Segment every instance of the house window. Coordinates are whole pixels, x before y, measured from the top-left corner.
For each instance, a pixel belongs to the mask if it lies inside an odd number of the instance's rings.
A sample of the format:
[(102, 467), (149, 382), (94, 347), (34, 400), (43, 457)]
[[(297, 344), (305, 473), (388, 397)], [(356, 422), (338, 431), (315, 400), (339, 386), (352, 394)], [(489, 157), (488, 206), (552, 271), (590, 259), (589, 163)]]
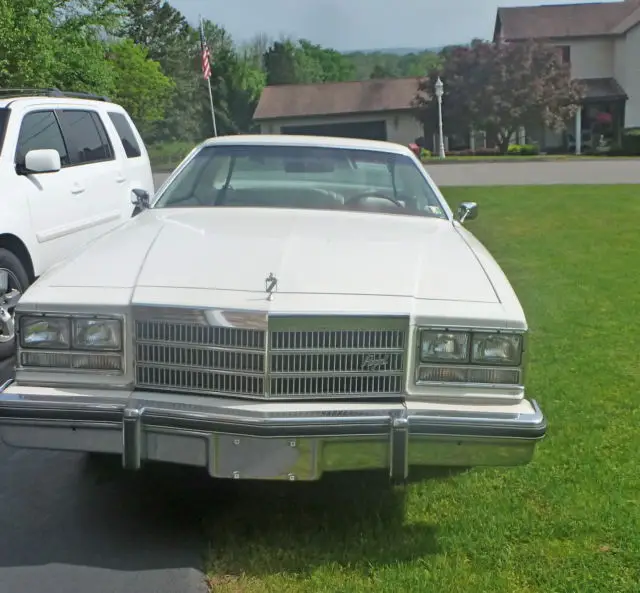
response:
[(571, 46), (567, 45), (563, 46), (558, 46), (558, 50), (563, 64), (569, 64), (571, 60)]

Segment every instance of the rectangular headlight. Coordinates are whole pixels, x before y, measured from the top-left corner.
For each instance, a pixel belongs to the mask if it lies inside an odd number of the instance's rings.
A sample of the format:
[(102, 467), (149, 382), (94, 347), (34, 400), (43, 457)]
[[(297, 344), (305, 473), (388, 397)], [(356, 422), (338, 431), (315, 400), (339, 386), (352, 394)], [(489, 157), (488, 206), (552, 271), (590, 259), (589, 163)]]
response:
[(447, 332), (427, 330), (422, 330), (420, 337), (421, 341), (420, 348), (420, 358), (422, 362), (467, 362), (469, 359), (469, 352), (470, 334), (461, 332)]
[(472, 362), (487, 365), (491, 365), (520, 366), (522, 357), (522, 336), (517, 334), (485, 333), (474, 333), (472, 341)]
[(120, 321), (116, 319), (86, 319), (78, 318), (73, 320), (72, 332), (73, 334), (73, 348), (79, 350), (98, 350), (119, 351), (122, 346), (122, 327)]
[(20, 321), (20, 333), (21, 345), (25, 348), (58, 349), (69, 349), (71, 341), (71, 332), (70, 328), (71, 324), (69, 318), (24, 316)]

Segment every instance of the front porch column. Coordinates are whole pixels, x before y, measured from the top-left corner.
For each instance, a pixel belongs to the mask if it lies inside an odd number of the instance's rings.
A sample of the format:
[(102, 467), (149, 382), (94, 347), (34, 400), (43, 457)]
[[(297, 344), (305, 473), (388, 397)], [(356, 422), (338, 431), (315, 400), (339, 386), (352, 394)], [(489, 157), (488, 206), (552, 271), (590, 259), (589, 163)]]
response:
[(470, 148), (471, 152), (475, 152), (476, 147), (475, 144), (475, 139), (476, 141), (475, 134), (475, 130), (472, 128), (470, 128)]
[(580, 156), (582, 149), (582, 110), (583, 109), (579, 108), (575, 116), (575, 143), (576, 141), (575, 154)]

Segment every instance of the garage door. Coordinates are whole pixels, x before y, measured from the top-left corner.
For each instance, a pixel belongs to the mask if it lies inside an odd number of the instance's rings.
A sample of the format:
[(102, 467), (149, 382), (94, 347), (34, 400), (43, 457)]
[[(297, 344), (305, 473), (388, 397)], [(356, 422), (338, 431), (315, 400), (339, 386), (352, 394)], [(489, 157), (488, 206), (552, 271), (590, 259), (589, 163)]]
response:
[(336, 124), (297, 126), (283, 126), (281, 129), (281, 134), (307, 135), (340, 137), (355, 138), (387, 141), (386, 122), (382, 120), (371, 122), (348, 122)]

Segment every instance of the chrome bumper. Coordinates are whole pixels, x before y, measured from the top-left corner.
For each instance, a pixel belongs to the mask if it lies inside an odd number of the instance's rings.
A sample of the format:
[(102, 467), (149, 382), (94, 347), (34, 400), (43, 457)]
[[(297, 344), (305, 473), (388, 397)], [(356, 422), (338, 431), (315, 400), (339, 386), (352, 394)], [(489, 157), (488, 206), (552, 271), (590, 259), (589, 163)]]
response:
[(545, 436), (546, 421), (536, 402), (526, 400), (507, 406), (457, 406), (419, 402), (391, 403), (310, 403), (252, 402), (145, 392), (40, 388), (6, 384), (0, 391), (0, 435), (4, 444), (16, 447), (121, 454), (124, 468), (136, 470), (146, 460), (204, 467), (214, 477), (235, 479), (316, 480), (326, 471), (386, 469), (394, 482), (406, 481), (413, 466), (508, 466), (526, 464), (531, 460), (537, 442)]

